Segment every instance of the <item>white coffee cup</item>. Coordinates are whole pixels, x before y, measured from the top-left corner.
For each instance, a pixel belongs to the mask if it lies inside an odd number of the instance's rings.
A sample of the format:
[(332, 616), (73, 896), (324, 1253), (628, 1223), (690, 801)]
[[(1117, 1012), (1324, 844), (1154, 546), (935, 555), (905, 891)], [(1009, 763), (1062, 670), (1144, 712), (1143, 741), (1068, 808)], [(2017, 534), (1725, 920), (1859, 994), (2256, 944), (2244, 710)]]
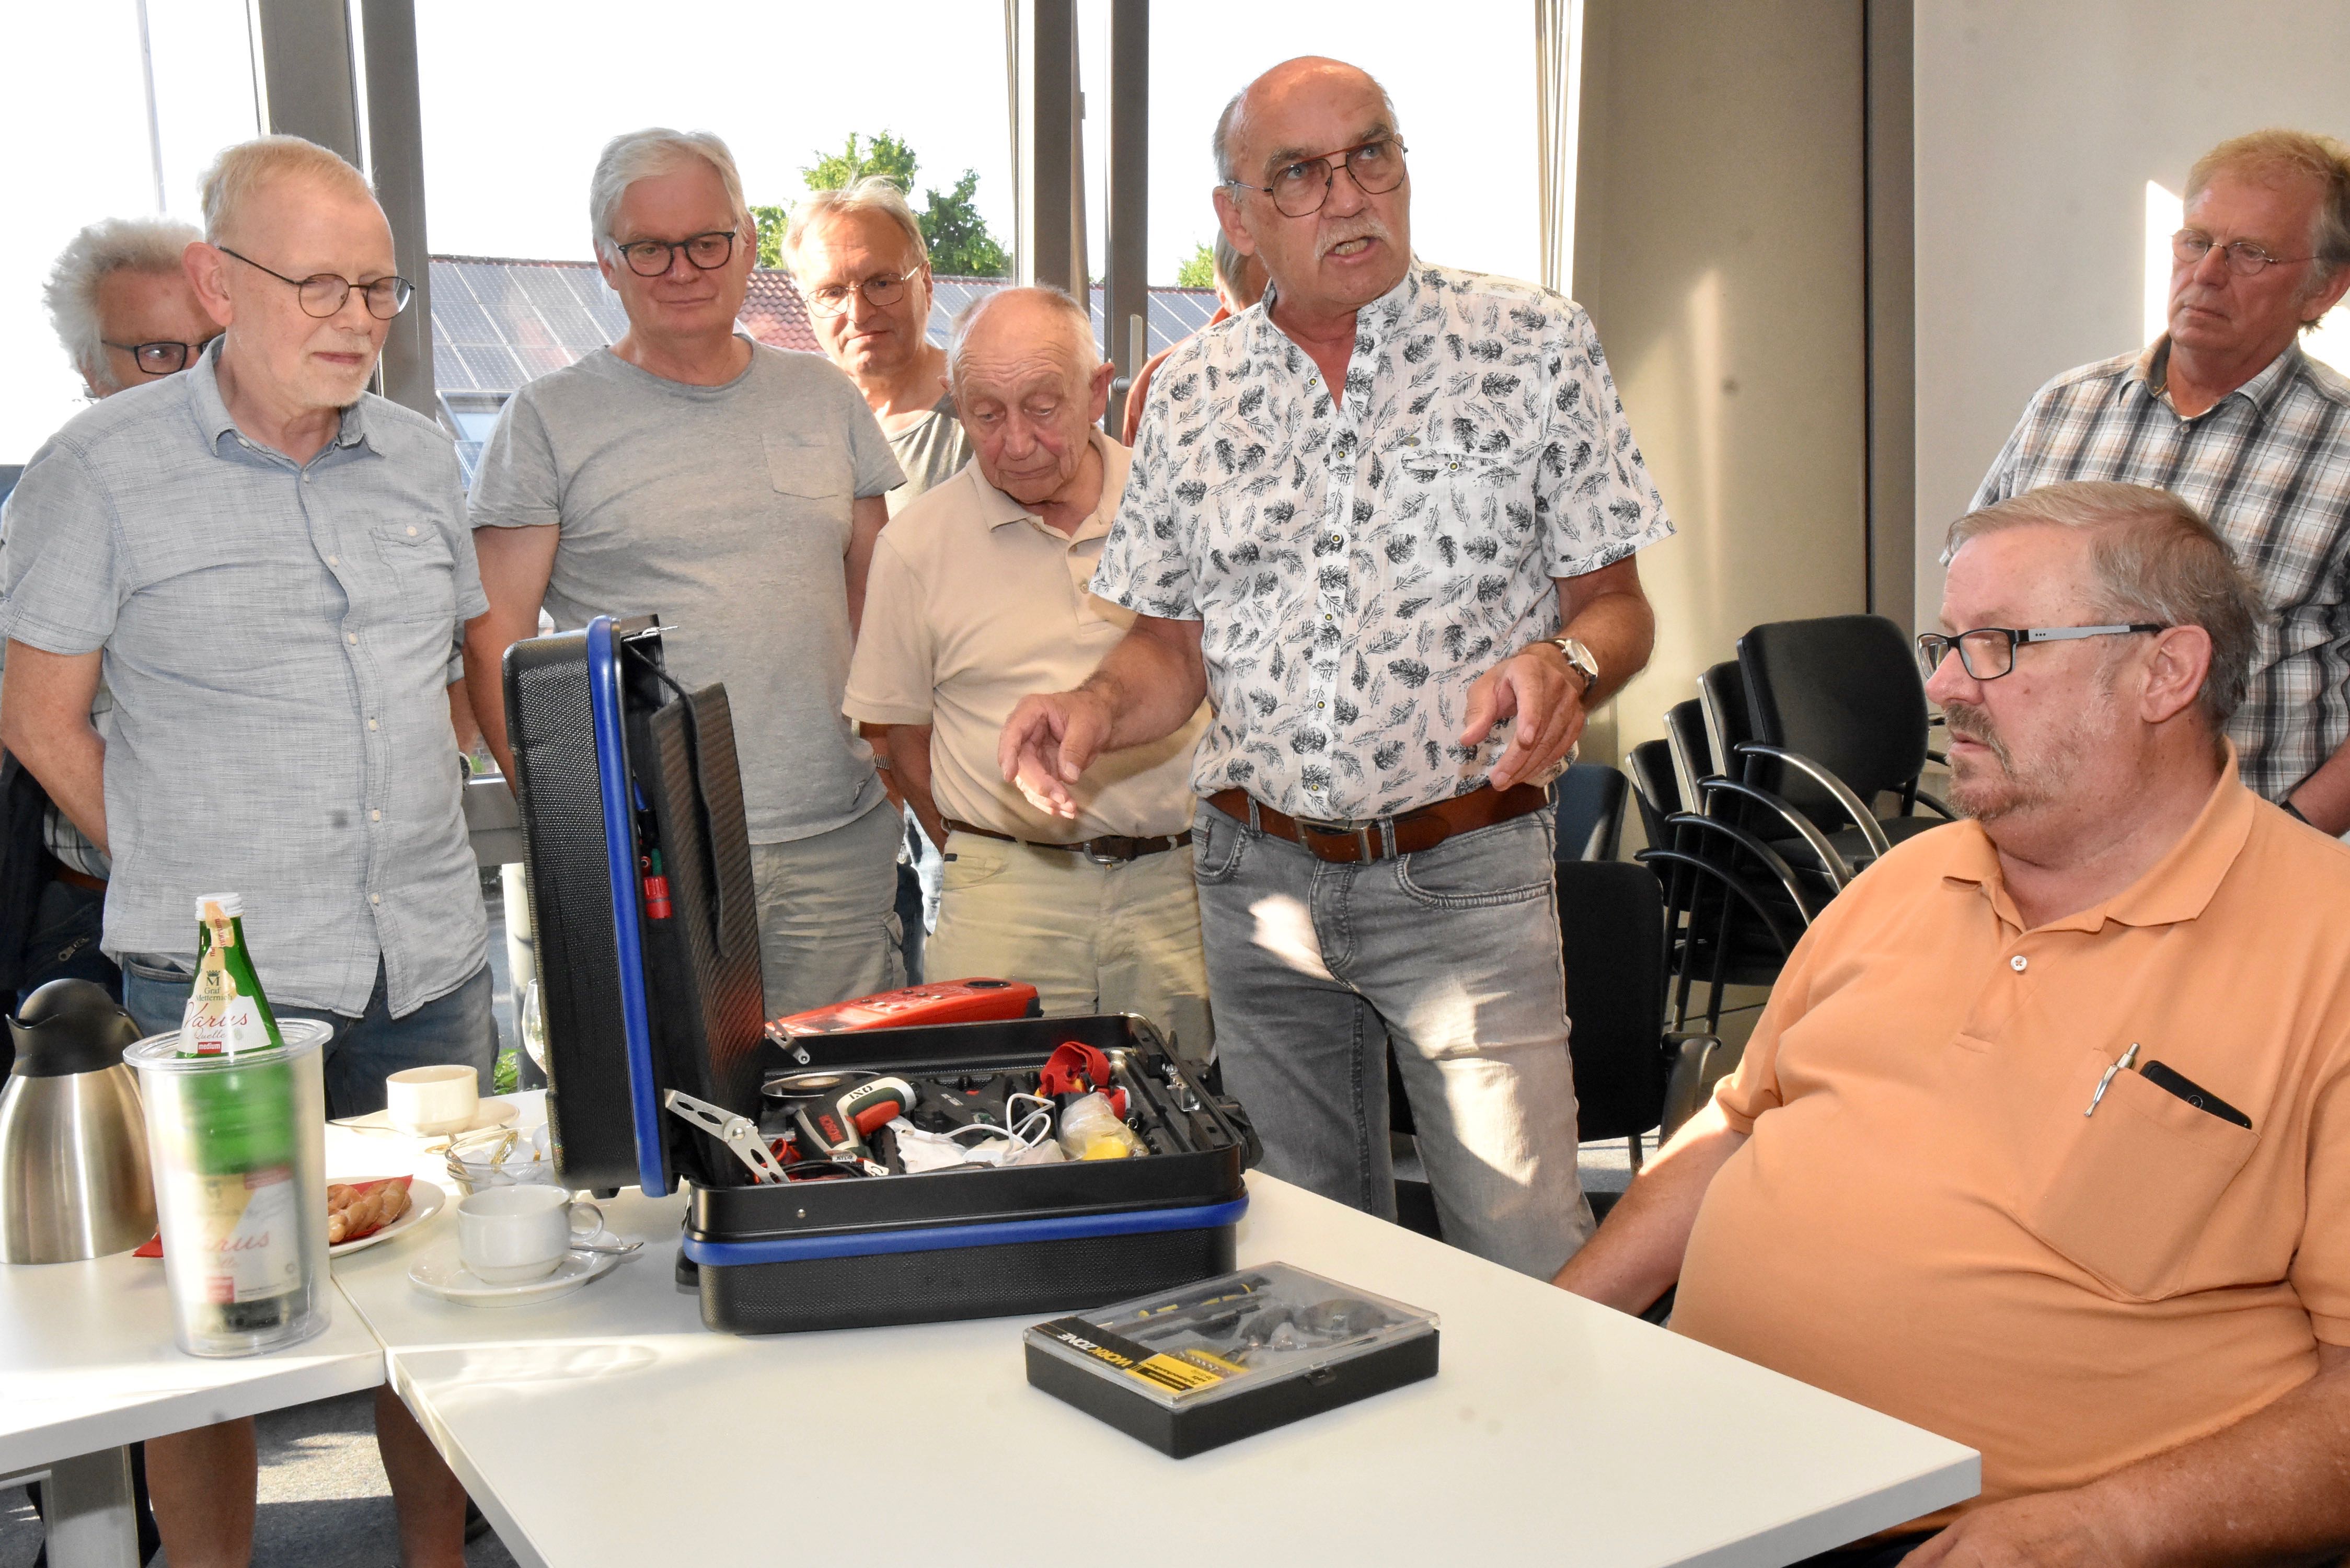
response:
[(474, 1068), (456, 1064), (410, 1068), (389, 1075), (386, 1084), (389, 1119), (397, 1129), (412, 1134), (430, 1137), (458, 1131), (469, 1126), (478, 1111), (478, 1078)]
[(597, 1205), (584, 1200), (574, 1202), (561, 1188), (510, 1185), (475, 1192), (457, 1203), (460, 1254), (466, 1269), (486, 1284), (523, 1283), (547, 1275), (560, 1263), (575, 1240), (585, 1241), (601, 1231), (604, 1218)]

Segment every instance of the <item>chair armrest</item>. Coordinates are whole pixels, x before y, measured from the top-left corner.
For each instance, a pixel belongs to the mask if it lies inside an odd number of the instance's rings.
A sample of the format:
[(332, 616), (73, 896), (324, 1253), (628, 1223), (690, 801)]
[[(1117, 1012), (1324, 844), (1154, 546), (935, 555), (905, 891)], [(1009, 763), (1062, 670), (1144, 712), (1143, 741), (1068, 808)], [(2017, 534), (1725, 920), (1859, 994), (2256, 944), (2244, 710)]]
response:
[(1880, 857), (1889, 852), (1891, 843), (1870, 809), (1847, 784), (1821, 764), (1795, 752), (1756, 742), (1741, 743), (1736, 749), (1742, 756), (1765, 756), (1802, 772), (1827, 792), (1862, 833), (1875, 856)]
[(1775, 815), (1802, 838), (1818, 859), (1821, 867), (1838, 891), (1850, 884), (1856, 873), (1814, 823), (1777, 795), (1743, 781), (1717, 776), (1702, 782), (1700, 787), (1709, 816), (1713, 794), (1725, 792), (1747, 800)]
[[(1679, 847), (1650, 847), (1634, 857), (1640, 864), (1661, 864), (1686, 868), (1719, 885), (1761, 921), (1784, 953), (1790, 953), (1801, 936), (1801, 929), (1791, 933), (1783, 923), (1779, 912), (1767, 906), (1753, 888), (1716, 861)], [(1787, 893), (1804, 929), (1817, 917), (1818, 909), (1790, 867), (1772, 850), (1730, 825), (1684, 813), (1668, 820), (1678, 827), (1705, 830), (1728, 836), (1764, 862), (1765, 868)]]
[(1666, 1033), (1661, 1044), (1668, 1058), (1668, 1076), (1659, 1127), (1659, 1140), (1669, 1139), (1680, 1126), (1701, 1108), (1708, 1093), (1707, 1073), (1722, 1046), (1719, 1038), (1710, 1033)]

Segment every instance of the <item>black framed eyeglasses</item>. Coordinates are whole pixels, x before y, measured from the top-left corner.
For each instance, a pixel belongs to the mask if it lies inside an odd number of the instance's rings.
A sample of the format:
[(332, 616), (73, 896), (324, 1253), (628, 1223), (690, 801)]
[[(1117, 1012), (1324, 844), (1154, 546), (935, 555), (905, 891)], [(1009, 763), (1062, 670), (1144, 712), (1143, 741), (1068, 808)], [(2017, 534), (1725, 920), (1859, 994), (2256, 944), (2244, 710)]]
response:
[(1965, 672), (1979, 682), (1998, 679), (2012, 671), (2018, 645), (2120, 635), (2155, 633), (2170, 629), (2161, 623), (2119, 623), (2082, 627), (2026, 628), (1979, 628), (1950, 636), (1932, 633), (1919, 634), (1915, 640), (1922, 673), (1930, 679), (1953, 650), (1957, 651)]
[(658, 277), (671, 270), (680, 252), (696, 270), (711, 271), (727, 264), (738, 236), (734, 231), (707, 231), (673, 243), (642, 238), (614, 246), (631, 272), (644, 277)]
[[(2311, 257), (2278, 257), (2267, 252), (2263, 247), (2248, 241), (2235, 241), (2222, 247), (2230, 272), (2241, 276), (2255, 276), (2270, 266), (2291, 264), (2314, 259)], [(2182, 229), (2172, 235), (2172, 250), (2176, 261), (2190, 265), (2199, 265), (2217, 244), (2213, 237), (2193, 229)]]
[(899, 275), (877, 274), (853, 285), (829, 285), (808, 291), (804, 297), (812, 314), (827, 317), (837, 317), (848, 310), (853, 295), (861, 294), (868, 304), (876, 307), (892, 306), (904, 297), (908, 282), (920, 271), (919, 267)]
[(225, 254), (296, 288), (300, 306), (308, 316), (324, 320), (338, 314), (355, 290), (362, 295), (368, 312), (378, 319), (390, 320), (404, 310), (413, 296), (413, 286), (406, 279), (392, 275), (359, 285), (334, 274), (320, 274), (299, 279), (282, 274), (227, 247), (219, 247)]
[(1312, 215), (1322, 208), (1342, 166), (1365, 194), (1383, 194), (1397, 189), (1406, 176), (1406, 146), (1398, 136), (1381, 136), (1347, 148), (1288, 161), (1274, 172), (1271, 184), (1262, 186), (1237, 180), (1225, 181), (1226, 185), (1269, 193), (1276, 209), (1285, 216), (1298, 218)]
[(192, 357), (200, 353), (212, 339), (208, 337), (202, 342), (158, 341), (127, 344), (100, 339), (104, 346), (130, 354), (140, 374), (156, 377), (170, 375), (183, 369)]

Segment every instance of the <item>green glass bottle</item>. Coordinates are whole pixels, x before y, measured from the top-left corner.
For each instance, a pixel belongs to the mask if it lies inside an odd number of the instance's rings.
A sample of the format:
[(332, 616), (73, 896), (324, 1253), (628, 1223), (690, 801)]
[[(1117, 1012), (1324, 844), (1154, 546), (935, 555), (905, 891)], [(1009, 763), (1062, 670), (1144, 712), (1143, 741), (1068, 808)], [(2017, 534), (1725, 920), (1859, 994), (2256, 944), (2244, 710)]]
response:
[[(206, 1328), (219, 1334), (265, 1334), (286, 1322), (301, 1285), (301, 1239), (294, 1176), (296, 1127), (291, 1065), (283, 1059), (283, 1038), (244, 940), (241, 896), (231, 893), (199, 898), (198, 972), (183, 1016), (178, 1055), (224, 1059), (221, 1067), (195, 1075), (187, 1086), (188, 1194), (192, 1209), (205, 1216), (205, 1303), (217, 1318)], [(256, 1058), (240, 1066), (241, 1054)]]

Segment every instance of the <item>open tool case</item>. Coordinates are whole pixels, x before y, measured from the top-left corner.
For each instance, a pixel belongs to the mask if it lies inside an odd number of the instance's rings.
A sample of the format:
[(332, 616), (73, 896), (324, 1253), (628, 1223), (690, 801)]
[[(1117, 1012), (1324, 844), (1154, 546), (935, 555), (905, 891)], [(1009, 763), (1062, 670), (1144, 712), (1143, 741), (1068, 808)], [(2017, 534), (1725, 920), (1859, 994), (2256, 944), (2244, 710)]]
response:
[(1439, 1356), (1438, 1320), (1427, 1313), (1281, 1262), (1034, 1325), (1024, 1334), (1028, 1382), (1174, 1458), (1180, 1459), (1436, 1375)]
[[(756, 919), (738, 769), (723, 688), (685, 692), (662, 672), (657, 627), (599, 618), (584, 631), (515, 644), (505, 672), (529, 876), (538, 919), (556, 1165), (567, 1185), (601, 1189), (638, 1183), (650, 1197), (690, 1189), (679, 1275), (696, 1283), (706, 1325), (738, 1334), (806, 1330), (1079, 1309), (1231, 1270), (1251, 1140), (1235, 1107), (1209, 1098), (1147, 1023), (1128, 1017), (1035, 1019), (768, 1037), (762, 1012)], [(1139, 1158), (762, 1185), (721, 1141), (663, 1108), (672, 1089), (779, 1132), (762, 1084), (777, 1075), (833, 1069), (896, 1075), (921, 1085), (961, 1075), (1035, 1072), (1067, 1040), (1104, 1051), (1154, 1114), (1152, 1152)]]

